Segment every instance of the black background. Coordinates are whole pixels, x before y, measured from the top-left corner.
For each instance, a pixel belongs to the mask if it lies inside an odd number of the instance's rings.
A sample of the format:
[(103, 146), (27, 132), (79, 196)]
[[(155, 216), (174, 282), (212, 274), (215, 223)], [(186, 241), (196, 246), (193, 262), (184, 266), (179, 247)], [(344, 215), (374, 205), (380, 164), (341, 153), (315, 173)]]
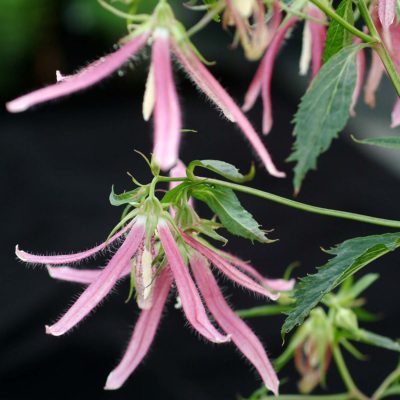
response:
[[(118, 220), (121, 210), (108, 205), (108, 196), (112, 183), (118, 192), (132, 188), (126, 170), (145, 182), (150, 177), (146, 164), (133, 150), (151, 151), (151, 124), (144, 123), (141, 117), (141, 102), (148, 59), (143, 55), (124, 77), (114, 77), (83, 93), (16, 115), (0, 112), (1, 241), (0, 298), (0, 398), (6, 400), (23, 400), (36, 397), (44, 399), (163, 399), (224, 400), (248, 395), (260, 385), (260, 380), (232, 345), (212, 345), (199, 338), (188, 326), (180, 310), (175, 310), (171, 299), (155, 341), (148, 356), (122, 389), (115, 392), (102, 391), (106, 376), (120, 358), (138, 314), (135, 304), (124, 302), (128, 292), (128, 283), (121, 284), (95, 312), (69, 334), (58, 338), (44, 335), (44, 325), (55, 321), (82, 291), (79, 285), (52, 281), (42, 268), (27, 267), (15, 259), (14, 247), (17, 242), (24, 249), (39, 253), (58, 253), (84, 249), (102, 241)], [(228, 246), (230, 250), (253, 263), (265, 275), (278, 278), (290, 262), (299, 261), (302, 265), (295, 273), (301, 276), (327, 261), (319, 246), (328, 247), (352, 237), (385, 232), (389, 229), (307, 214), (247, 196), (239, 197), (265, 228), (276, 228), (272, 235), (280, 240), (274, 244), (263, 246), (232, 237)], [(400, 217), (398, 209), (399, 180), (347, 141), (341, 139), (334, 142), (330, 151), (320, 158), (318, 172), (310, 172), (298, 200), (318, 205), (395, 219)], [(186, 128), (196, 129), (198, 133), (185, 133), (181, 153), (183, 161), (206, 158), (222, 159), (246, 170), (253, 153), (237, 128), (220, 117), (178, 70), (176, 77)], [(22, 61), (23, 67), (18, 83), (1, 94), (2, 102), (53, 80), (55, 67), (67, 73), (110, 50), (113, 42), (69, 31), (59, 20), (51, 29), (53, 46)], [(288, 172), (289, 179), (281, 180), (269, 176), (260, 165), (253, 186), (291, 197), (291, 165), (284, 163), (293, 141), (291, 121), (298, 100), (291, 86), (294, 80), (289, 63), (279, 57), (273, 84), (274, 127), (265, 141), (278, 166)], [(380, 272), (383, 276), (367, 293), (371, 310), (380, 313), (384, 318), (369, 329), (393, 337), (399, 336), (398, 292), (399, 266), (398, 255), (391, 254), (366, 269)], [(239, 102), (256, 66), (243, 61), (241, 51), (231, 52), (228, 48), (230, 37), (213, 27), (200, 43), (205, 54), (220, 63), (212, 70)], [(349, 361), (354, 368), (354, 377), (367, 392), (373, 390), (396, 363), (396, 356), (387, 352), (365, 349), (372, 357), (365, 363)], [(249, 321), (273, 358), (281, 352), (280, 326), (283, 320), (277, 317)], [(253, 306), (263, 302), (225, 282), (220, 282), (229, 300), (237, 309)], [(297, 374), (289, 367), (280, 374), (289, 380), (281, 389), (283, 393), (294, 391)], [(333, 367), (328, 378), (328, 391), (335, 392), (344, 391)], [(297, 60), (298, 44), (295, 39), (285, 50), (286, 57)], [(260, 132), (261, 104), (248, 115)]]

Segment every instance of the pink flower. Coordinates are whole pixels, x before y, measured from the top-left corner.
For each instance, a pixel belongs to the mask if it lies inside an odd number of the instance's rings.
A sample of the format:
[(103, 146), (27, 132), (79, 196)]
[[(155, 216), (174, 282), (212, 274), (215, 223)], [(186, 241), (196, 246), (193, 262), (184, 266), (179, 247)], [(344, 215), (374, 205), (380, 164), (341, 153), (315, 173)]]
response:
[[(207, 69), (192, 49), (191, 45), (184, 34), (176, 26), (176, 22), (173, 18), (169, 27), (167, 23), (159, 27), (150, 27), (143, 29), (133, 37), (123, 38), (123, 43), (119, 49), (91, 64), (74, 75), (64, 76), (57, 72), (57, 83), (20, 97), (6, 104), (9, 112), (21, 112), (35, 105), (54, 99), (65, 96), (92, 86), (117, 70), (144, 47), (149, 42), (152, 46), (152, 58), (147, 81), (143, 104), (143, 118), (148, 121), (154, 110), (154, 143), (153, 154), (156, 162), (162, 170), (168, 170), (175, 165), (178, 160), (178, 155), (181, 136), (181, 115), (179, 103), (174, 81), (171, 63), (171, 50), (175, 53), (178, 60), (189, 77), (223, 113), (227, 118), (238, 125), (257, 153), (270, 174), (277, 177), (285, 177), (284, 173), (277, 170), (267, 150), (253, 127), (238, 106), (225, 90)], [(163, 7), (167, 7), (166, 3), (160, 3)]]
[[(259, 94), (261, 93), (263, 104), (263, 133), (268, 134), (272, 127), (273, 121), (272, 112), (271, 89), (272, 76), (274, 64), (280, 49), (288, 33), (299, 20), (296, 16), (291, 17), (277, 29), (270, 43), (251, 83), (246, 93), (243, 108), (245, 112), (249, 111), (255, 103)], [(304, 74), (307, 72), (310, 60), (312, 60), (312, 78), (316, 76), (322, 64), (322, 55), (325, 43), (326, 33), (326, 27), (311, 20), (307, 20), (304, 27), (303, 46), (302, 55), (300, 61), (300, 73)], [(305, 11), (309, 16), (324, 21), (324, 14), (314, 6), (311, 5), (306, 7)], [(277, 20), (273, 23), (278, 25), (281, 19), (281, 14), (279, 8), (274, 10), (274, 18)]]
[[(229, 308), (210, 270), (209, 262), (221, 273), (240, 286), (268, 298), (275, 300), (279, 295), (278, 291), (291, 290), (293, 286), (293, 281), (264, 279), (254, 268), (237, 258), (226, 253), (215, 250), (203, 240), (199, 241), (196, 234), (179, 231), (170, 217), (164, 211), (157, 218), (157, 212), (153, 211), (147, 216), (138, 213), (126, 226), (104, 243), (89, 250), (74, 254), (50, 256), (33, 255), (16, 248), (16, 254), (21, 260), (30, 263), (47, 265), (48, 271), (53, 278), (67, 281), (78, 282), (88, 285), (84, 291), (63, 316), (54, 324), (45, 328), (47, 333), (56, 336), (63, 335), (85, 318), (110, 292), (118, 280), (134, 274), (137, 303), (142, 310), (123, 358), (114, 370), (108, 376), (105, 389), (118, 389), (135, 370), (147, 353), (155, 336), (167, 298), (174, 283), (181, 301), (183, 310), (190, 324), (197, 332), (208, 340), (215, 343), (223, 343), (231, 340), (254, 366), (259, 373), (268, 389), (277, 394), (278, 390), (278, 379), (260, 342), (247, 325)], [(84, 260), (97, 254), (119, 239), (123, 242), (104, 268), (96, 270), (78, 269), (64, 265)], [(208, 309), (213, 315), (220, 330), (215, 327), (210, 321), (200, 296), (199, 289)], [(197, 286), (192, 279), (190, 269), (196, 278)]]
[[(372, 17), (376, 27), (382, 38), (392, 58), (398, 73), (400, 73), (400, 56), (399, 52), (400, 40), (400, 23), (396, 20), (394, 14), (392, 19), (390, 9), (392, 5), (390, 0), (382, 1), (382, 0), (378, 3), (378, 7), (372, 7)], [(366, 103), (371, 107), (375, 107), (375, 93), (380, 83), (382, 77), (385, 71), (384, 67), (377, 53), (373, 50), (371, 65), (367, 79), (364, 98)], [(391, 127), (394, 128), (400, 125), (400, 114), (399, 97), (397, 97), (391, 116), (392, 120)]]
[[(260, 58), (268, 44), (270, 36), (268, 29), (265, 23), (265, 7), (262, 0), (225, 0), (226, 4), (226, 8), (223, 17), (223, 24), (224, 28), (231, 25), (236, 26), (236, 34), (245, 52), (246, 57), (251, 60), (256, 60)], [(250, 21), (252, 18), (252, 24)]]

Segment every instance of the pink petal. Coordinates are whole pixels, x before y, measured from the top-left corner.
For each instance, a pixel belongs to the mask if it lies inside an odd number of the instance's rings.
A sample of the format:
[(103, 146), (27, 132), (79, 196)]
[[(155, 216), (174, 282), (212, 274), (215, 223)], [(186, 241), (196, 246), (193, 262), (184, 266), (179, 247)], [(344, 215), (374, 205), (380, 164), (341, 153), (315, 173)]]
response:
[(400, 125), (400, 98), (398, 97), (397, 99), (393, 110), (391, 116), (392, 119), (391, 128), (394, 128)]
[[(85, 284), (90, 284), (94, 282), (101, 274), (103, 272), (102, 269), (79, 269), (73, 268), (66, 266), (59, 266), (55, 267), (48, 265), (47, 268), (49, 275), (54, 279)], [(120, 279), (121, 279), (129, 275), (132, 267), (131, 263), (129, 262), (124, 269), (121, 274)]]
[[(253, 107), (258, 96), (260, 94), (262, 83), (264, 68), (264, 64), (265, 56), (260, 63), (255, 74), (251, 83), (245, 95), (245, 99), (244, 104), (242, 107), (243, 111), (247, 112)], [(273, 6), (273, 15), (270, 22), (269, 27), (269, 35), (272, 40), (275, 35), (281, 21), (281, 15), (280, 6), (278, 1), (274, 1)]]
[[(350, 108), (350, 114), (355, 117), (355, 106), (356, 106), (363, 83), (365, 74), (365, 53), (363, 48), (358, 51), (356, 63), (357, 61), (357, 79), (355, 88), (353, 92), (352, 98), (352, 102)], [(354, 43), (360, 43), (361, 41), (359, 38), (358, 40), (354, 40)]]
[(374, 50), (372, 53), (372, 59), (370, 68), (366, 83), (365, 90), (364, 98), (366, 103), (371, 107), (375, 107), (375, 93), (380, 83), (384, 70), (383, 65), (379, 57)]
[[(243, 113), (234, 101), (207, 69), (188, 46), (182, 49), (178, 45), (174, 43), (174, 50), (177, 57), (180, 62), (189, 75), (193, 80), (213, 102), (217, 98), (217, 104), (223, 105), (224, 109), (230, 111), (234, 119), (250, 142), (254, 149), (261, 159), (270, 174), (277, 177), (285, 177), (284, 173), (277, 170), (269, 154), (259, 137), (250, 123)], [(209, 95), (211, 91), (212, 96)]]
[(209, 320), (196, 287), (183, 260), (182, 256), (169, 228), (166, 221), (160, 220), (158, 224), (158, 231), (160, 239), (173, 274), (182, 304), (183, 309), (187, 318), (192, 325), (199, 333), (212, 342), (219, 343), (225, 342), (230, 340), (229, 336), (224, 336), (216, 330)]
[(231, 254), (226, 252), (220, 251), (221, 254), (228, 258), (230, 262), (245, 272), (252, 276), (271, 289), (279, 292), (284, 291), (288, 291), (292, 290), (295, 284), (295, 279), (288, 280), (280, 279), (270, 279), (266, 278), (259, 273), (256, 269), (249, 264), (239, 258), (234, 256)]
[[(312, 39), (312, 79), (318, 74), (322, 64), (322, 57), (325, 45), (326, 35), (326, 30), (325, 26), (317, 23), (310, 20), (309, 23)], [(310, 16), (323, 21), (325, 20), (325, 15), (320, 9), (313, 5), (310, 5), (308, 9), (308, 13)]]
[(181, 136), (181, 117), (179, 104), (174, 82), (170, 56), (170, 41), (168, 31), (161, 29), (157, 29), (155, 33), (155, 39), (152, 49), (152, 63), (154, 70), (155, 94), (154, 120), (155, 124), (153, 156), (162, 170), (168, 170), (177, 162), (179, 147)]
[(105, 387), (106, 390), (112, 390), (119, 389), (140, 363), (147, 353), (154, 339), (168, 295), (171, 287), (172, 281), (170, 274), (169, 268), (165, 268), (161, 273), (157, 279), (155, 284), (153, 305), (150, 309), (142, 311), (138, 320), (135, 326), (133, 334), (123, 358), (119, 364), (108, 376)]
[(298, 17), (291, 17), (284, 26), (279, 29), (267, 50), (263, 62), (263, 68), (264, 66), (262, 86), (261, 90), (263, 102), (263, 133), (268, 134), (272, 126), (273, 120), (272, 115), (271, 92), (271, 88), (272, 74), (275, 60), (287, 33), (293, 26), (298, 21)]
[[(183, 177), (184, 179), (186, 176), (186, 166), (182, 161), (178, 159), (176, 165), (170, 170), (169, 175), (170, 177), (175, 178)], [(169, 190), (171, 190), (180, 184), (182, 182), (170, 182), (169, 185)]]
[(378, 12), (380, 21), (384, 29), (388, 29), (393, 22), (396, 14), (396, 0), (378, 0)]
[(97, 279), (87, 287), (77, 300), (58, 322), (51, 326), (46, 326), (46, 333), (50, 334), (54, 336), (59, 336), (65, 333), (78, 323), (96, 307), (104, 297), (108, 294), (119, 278), (127, 263), (134, 255), (143, 239), (145, 232), (145, 217), (139, 217), (131, 229), (123, 243)]
[(231, 280), (255, 293), (258, 293), (271, 299), (276, 300), (280, 295), (272, 293), (248, 276), (243, 273), (238, 269), (232, 266), (231, 264), (221, 257), (215, 252), (200, 243), (188, 235), (182, 234), (185, 241), (193, 248), (198, 251), (206, 257), (225, 275)]
[(238, 348), (252, 364), (256, 369), (262, 378), (266, 387), (278, 396), (279, 381), (262, 345), (259, 340), (252, 331), (233, 311), (226, 302), (213, 275), (210, 270), (205, 259), (196, 252), (191, 257), (190, 262), (197, 284), (202, 294), (208, 308), (220, 326), (226, 331), (231, 333), (232, 340)]
[(123, 65), (129, 58), (140, 50), (146, 43), (148, 35), (144, 33), (134, 38), (122, 46), (116, 51), (96, 61), (80, 71), (77, 74), (64, 77), (57, 83), (22, 96), (6, 104), (7, 111), (16, 113), (24, 111), (33, 106), (50, 100), (65, 96), (84, 89), (92, 85), (105, 78)]
[(21, 260), (25, 262), (37, 264), (49, 264), (53, 265), (60, 264), (67, 264), (76, 262), (90, 257), (101, 251), (108, 246), (113, 242), (119, 238), (131, 228), (132, 222), (118, 232), (105, 242), (91, 249), (81, 252), (73, 254), (60, 255), (52, 256), (44, 256), (34, 255), (26, 252), (19, 249), (18, 244), (16, 247), (15, 253), (17, 257)]

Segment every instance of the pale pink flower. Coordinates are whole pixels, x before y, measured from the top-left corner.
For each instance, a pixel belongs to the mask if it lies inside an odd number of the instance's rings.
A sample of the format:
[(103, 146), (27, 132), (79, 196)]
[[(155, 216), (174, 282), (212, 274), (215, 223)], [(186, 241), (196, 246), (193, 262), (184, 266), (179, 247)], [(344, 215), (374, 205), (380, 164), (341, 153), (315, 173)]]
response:
[[(390, 7), (390, 1), (385, 2), (379, 2), (377, 7), (372, 7), (372, 17), (376, 27), (383, 39), (398, 72), (400, 74), (400, 54), (398, 49), (400, 48), (400, 24), (394, 16), (393, 19), (389, 24), (391, 18), (387, 16), (391, 14), (390, 13), (385, 16), (381, 16), (381, 8)], [(374, 107), (375, 105), (375, 93), (380, 83), (382, 77), (385, 71), (384, 67), (377, 53), (373, 50), (372, 57), (372, 61), (365, 88), (365, 101), (369, 106)], [(397, 97), (391, 116), (392, 118), (391, 127), (394, 128), (400, 125), (399, 110), (399, 97)]]
[[(365, 75), (365, 63), (366, 65), (365, 57), (365, 53), (364, 49), (360, 49), (357, 54), (356, 64), (357, 66), (357, 78), (355, 87), (353, 92), (351, 105), (350, 106), (350, 115), (354, 117), (356, 113), (355, 112), (355, 107), (357, 103), (363, 84)], [(358, 38), (353, 41), (356, 45), (362, 41)]]
[(265, 22), (265, 7), (262, 0), (225, 0), (226, 6), (223, 16), (223, 27), (232, 26), (236, 26), (236, 33), (247, 58), (251, 60), (256, 60), (260, 58), (268, 44), (271, 35)]
[(150, 41), (152, 45), (152, 59), (146, 86), (143, 105), (143, 118), (148, 121), (154, 110), (154, 159), (161, 169), (167, 170), (174, 166), (178, 159), (178, 154), (181, 137), (181, 116), (179, 103), (174, 82), (170, 56), (171, 49), (189, 77), (223, 113), (229, 120), (236, 122), (257, 153), (270, 174), (277, 177), (285, 177), (284, 173), (277, 170), (267, 150), (253, 127), (238, 106), (225, 90), (207, 69), (192, 49), (187, 41), (178, 40), (167, 28), (157, 28), (152, 32), (145, 32), (125, 42), (120, 49), (93, 63), (76, 74), (64, 77), (57, 73), (58, 82), (45, 88), (37, 90), (7, 103), (7, 109), (11, 112), (21, 112), (37, 104), (68, 95), (91, 86), (110, 75), (124, 64), (146, 44)]
[[(173, 284), (175, 284), (185, 314), (192, 327), (206, 339), (215, 343), (222, 343), (232, 340), (258, 371), (268, 389), (278, 394), (278, 379), (260, 342), (254, 334), (227, 305), (208, 266), (208, 261), (220, 272), (235, 283), (253, 292), (274, 300), (278, 298), (279, 291), (292, 290), (293, 282), (289, 281), (264, 279), (255, 269), (234, 256), (214, 250), (203, 241), (199, 241), (196, 235), (177, 231), (176, 227), (167, 219), (161, 216), (156, 223), (148, 221), (153, 215), (149, 217), (139, 214), (128, 225), (102, 244), (89, 250), (74, 254), (50, 256), (33, 255), (16, 248), (16, 254), (23, 261), (36, 264), (45, 264), (50, 275), (54, 278), (88, 285), (86, 289), (62, 317), (54, 324), (45, 328), (47, 333), (56, 336), (66, 333), (84, 318), (107, 296), (118, 281), (131, 275), (132, 268), (135, 276), (137, 304), (142, 310), (123, 358), (114, 370), (108, 376), (105, 389), (118, 389), (135, 370), (147, 353), (155, 336), (167, 298)], [(99, 253), (119, 239), (123, 241), (104, 269), (95, 270), (79, 269), (63, 265), (84, 260)], [(210, 321), (196, 285), (191, 278), (190, 269), (193, 273), (207, 307), (214, 316), (220, 332)], [(153, 263), (157, 260), (162, 263)]]
[[(246, 93), (243, 108), (245, 112), (249, 111), (254, 105), (260, 93), (262, 98), (263, 106), (263, 133), (268, 134), (272, 127), (273, 122), (272, 111), (271, 88), (272, 77), (274, 65), (279, 52), (288, 34), (295, 24), (299, 21), (298, 17), (293, 16), (288, 19), (276, 30), (261, 62), (252, 80)], [(321, 68), (323, 51), (326, 37), (326, 27), (322, 24), (325, 19), (324, 15), (316, 6), (310, 5), (305, 8), (304, 12), (313, 18), (305, 22), (303, 40), (303, 48), (300, 60), (300, 74), (306, 74), (311, 60), (312, 63), (312, 78), (314, 78)], [(279, 8), (273, 12), (277, 21), (281, 21), (281, 13)], [(313, 19), (318, 19), (322, 23), (317, 23)]]
[(387, 30), (394, 21), (396, 13), (396, 0), (378, 0), (378, 11), (379, 19), (381, 23), (384, 30)]

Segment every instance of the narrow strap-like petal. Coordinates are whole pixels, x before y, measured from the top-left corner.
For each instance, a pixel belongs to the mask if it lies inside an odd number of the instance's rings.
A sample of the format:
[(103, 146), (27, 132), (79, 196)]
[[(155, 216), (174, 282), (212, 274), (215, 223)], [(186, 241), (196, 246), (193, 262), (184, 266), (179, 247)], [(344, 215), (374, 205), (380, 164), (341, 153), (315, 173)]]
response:
[[(48, 265), (47, 268), (49, 274), (52, 278), (64, 281), (73, 282), (84, 284), (90, 284), (94, 282), (101, 274), (103, 272), (102, 269), (81, 269), (73, 268), (66, 266), (58, 266), (56, 267)], [(129, 276), (132, 266), (129, 261), (120, 276), (120, 279), (125, 278), (128, 274)]]
[[(271, 175), (284, 178), (285, 174), (277, 169), (264, 145), (256, 132), (248, 120), (239, 107), (225, 90), (201, 62), (191, 49), (187, 46), (183, 49), (178, 45), (174, 43), (174, 50), (178, 59), (188, 74), (204, 93), (209, 96), (212, 101), (217, 100), (216, 105), (222, 105), (224, 110), (229, 110), (235, 121), (241, 129), (245, 136), (249, 141)], [(211, 91), (212, 96), (209, 95)]]
[[(325, 45), (326, 37), (326, 30), (325, 26), (316, 22), (310, 20), (308, 21), (312, 40), (312, 79), (317, 75), (321, 67), (322, 63), (322, 58)], [(308, 15), (314, 18), (324, 21), (325, 19), (325, 15), (320, 9), (313, 5), (310, 5), (308, 9)]]
[(121, 48), (110, 54), (101, 58), (80, 71), (76, 74), (61, 78), (57, 83), (22, 96), (6, 104), (8, 112), (22, 112), (35, 105), (54, 99), (65, 96), (84, 89), (93, 85), (110, 75), (128, 61), (130, 57), (136, 53), (145, 45), (148, 35), (144, 33), (134, 38), (125, 44), (121, 46)]
[(231, 263), (250, 275), (251, 275), (256, 279), (269, 288), (276, 291), (288, 291), (292, 290), (295, 284), (295, 280), (293, 279), (288, 280), (282, 279), (272, 279), (266, 278), (257, 271), (254, 267), (237, 257), (231, 254), (226, 252), (220, 251), (221, 254), (226, 257)]
[(178, 154), (181, 137), (181, 116), (179, 103), (174, 82), (170, 54), (170, 40), (168, 31), (164, 29), (157, 29), (155, 33), (155, 40), (152, 47), (152, 64), (154, 73), (155, 93), (154, 122), (155, 126), (154, 135), (154, 144), (153, 157), (162, 170), (167, 170), (174, 166), (178, 159)]
[[(351, 105), (350, 108), (350, 112), (351, 116), (355, 116), (355, 107), (357, 103), (363, 84), (365, 75), (365, 53), (364, 49), (359, 49), (361, 50), (358, 50), (356, 62), (357, 64), (357, 76), (356, 85), (353, 92)], [(362, 41), (358, 38), (353, 42), (355, 43), (359, 43)]]
[(231, 333), (232, 340), (238, 348), (256, 369), (262, 378), (266, 387), (276, 395), (278, 394), (279, 382), (278, 378), (273, 368), (261, 343), (253, 332), (233, 311), (226, 302), (211, 271), (210, 270), (205, 259), (198, 254), (193, 254), (190, 261), (192, 270), (194, 274), (197, 284), (202, 294), (208, 308), (220, 326), (226, 331)]
[(396, 14), (396, 0), (378, 0), (378, 12), (379, 18), (383, 28), (387, 30), (393, 22)]
[(131, 228), (132, 223), (129, 224), (103, 243), (91, 249), (81, 252), (72, 254), (49, 256), (45, 256), (35, 255), (31, 254), (19, 249), (18, 244), (16, 247), (15, 253), (18, 258), (23, 261), (28, 263), (57, 265), (74, 263), (83, 260), (92, 256), (101, 251), (112, 243), (119, 238)]
[(371, 107), (375, 107), (375, 93), (380, 83), (382, 76), (384, 72), (384, 68), (381, 60), (378, 54), (374, 50), (372, 53), (372, 58), (371, 65), (369, 71), (365, 88), (364, 101)]
[(394, 128), (400, 125), (400, 98), (398, 97), (395, 104), (394, 108), (391, 115), (391, 128)]
[(172, 280), (169, 268), (167, 268), (162, 271), (155, 284), (153, 305), (150, 309), (142, 311), (136, 324), (130, 341), (127, 349), (120, 363), (108, 376), (105, 387), (106, 390), (114, 390), (120, 388), (137, 367), (140, 363), (147, 353), (154, 339), (160, 320), (171, 286)]
[[(244, 104), (242, 107), (243, 111), (247, 112), (253, 107), (257, 98), (261, 91), (262, 82), (264, 75), (264, 66), (265, 58), (264, 56), (260, 63), (245, 95)], [(268, 26), (269, 32), (270, 41), (272, 41), (275, 35), (281, 21), (281, 13), (280, 6), (278, 1), (274, 1), (273, 6), (273, 15), (270, 22)]]
[(127, 263), (134, 255), (143, 239), (145, 232), (145, 219), (141, 217), (137, 221), (133, 226), (127, 236), (124, 242), (115, 254), (97, 279), (87, 287), (77, 300), (58, 322), (51, 326), (46, 326), (46, 333), (56, 336), (60, 336), (69, 330), (90, 313), (111, 290), (120, 276)]
[(279, 294), (272, 293), (264, 287), (247, 275), (242, 272), (238, 269), (233, 266), (227, 261), (215, 252), (200, 243), (188, 235), (184, 234), (183, 236), (185, 241), (192, 247), (198, 251), (211, 261), (212, 264), (216, 267), (226, 276), (231, 280), (243, 287), (244, 287), (255, 293), (258, 293), (271, 299), (274, 300), (278, 299)]
[(166, 221), (160, 220), (158, 227), (159, 236), (175, 280), (181, 301), (183, 309), (188, 320), (196, 331), (209, 340), (216, 343), (222, 343), (230, 340), (229, 336), (225, 336), (218, 332), (211, 323), (207, 315), (197, 289), (183, 260), (182, 256), (169, 228)]
[(267, 50), (264, 57), (263, 66), (264, 66), (262, 87), (261, 90), (263, 102), (263, 133), (268, 134), (272, 126), (273, 121), (272, 114), (271, 89), (272, 74), (274, 63), (282, 44), (285, 39), (286, 34), (299, 19), (296, 17), (291, 17), (284, 26), (279, 29)]

